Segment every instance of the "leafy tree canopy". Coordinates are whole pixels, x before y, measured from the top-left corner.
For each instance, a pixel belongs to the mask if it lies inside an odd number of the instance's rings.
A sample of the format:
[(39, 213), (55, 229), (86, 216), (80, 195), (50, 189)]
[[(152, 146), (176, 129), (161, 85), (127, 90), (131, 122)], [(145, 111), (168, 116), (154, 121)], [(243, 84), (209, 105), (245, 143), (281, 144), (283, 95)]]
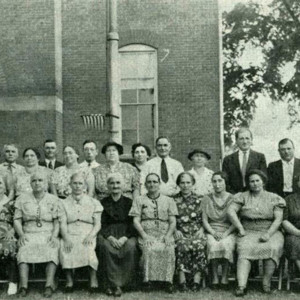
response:
[[(225, 144), (230, 144), (232, 135), (236, 128), (242, 125), (248, 125), (252, 119), (255, 111), (255, 101), (261, 93), (270, 96), (273, 101), (289, 101), (288, 112), (291, 118), (291, 125), (300, 122), (298, 114), (300, 95), (300, 0), (273, 0), (268, 6), (253, 2), (237, 4), (232, 11), (223, 13), (223, 60), (224, 102)], [(241, 63), (243, 56), (249, 47), (259, 50), (261, 58), (261, 64), (254, 63), (257, 57), (253, 57), (253, 62), (246, 66)], [(283, 70), (287, 65), (291, 65), (287, 80)]]

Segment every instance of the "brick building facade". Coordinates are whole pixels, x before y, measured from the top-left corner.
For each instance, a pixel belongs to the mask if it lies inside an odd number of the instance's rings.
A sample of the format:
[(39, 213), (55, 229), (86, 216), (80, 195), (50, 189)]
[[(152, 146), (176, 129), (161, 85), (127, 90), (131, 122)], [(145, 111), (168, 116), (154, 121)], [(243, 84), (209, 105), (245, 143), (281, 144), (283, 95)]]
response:
[[(108, 121), (103, 131), (87, 130), (83, 125), (80, 115), (94, 113), (107, 114), (109, 107), (109, 100), (107, 94), (107, 0), (3, 0), (0, 15), (1, 32), (0, 59), (0, 146), (8, 142), (17, 142), (21, 150), (28, 146), (41, 146), (43, 140), (49, 138), (56, 139), (60, 147), (69, 144), (80, 146), (86, 138), (96, 139), (100, 146), (108, 140)], [(118, 0), (119, 48), (132, 56), (125, 56), (134, 64), (135, 50), (145, 47), (147, 55), (140, 61), (144, 63), (151, 60), (153, 74), (148, 78), (146, 73), (150, 70), (150, 66), (144, 66), (145, 72), (136, 82), (142, 83), (137, 93), (141, 101), (150, 101), (148, 106), (122, 106), (123, 143), (129, 143), (137, 137), (133, 127), (137, 122), (142, 129), (137, 133), (138, 139), (149, 144), (158, 135), (166, 135), (170, 137), (173, 147), (173, 156), (188, 166), (187, 153), (193, 148), (205, 148), (213, 157), (211, 167), (218, 169), (221, 152), (220, 89), (219, 30), (218, 9), (217, 0)], [(133, 81), (125, 79), (121, 102), (130, 97)], [(137, 109), (138, 120), (128, 118), (132, 109)], [(127, 78), (126, 72), (132, 72), (124, 65), (121, 73)], [(127, 46), (133, 45), (133, 50)]]

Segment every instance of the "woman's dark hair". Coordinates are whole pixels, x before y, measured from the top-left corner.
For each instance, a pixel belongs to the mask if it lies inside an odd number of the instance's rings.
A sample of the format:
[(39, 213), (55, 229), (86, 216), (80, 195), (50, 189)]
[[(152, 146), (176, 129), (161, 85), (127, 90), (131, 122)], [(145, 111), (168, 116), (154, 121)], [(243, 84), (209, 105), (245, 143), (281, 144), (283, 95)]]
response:
[(176, 180), (176, 183), (179, 187), (179, 185), (183, 176), (186, 175), (190, 176), (190, 177), (194, 186), (195, 182), (196, 183), (195, 177), (193, 176), (194, 175), (188, 172), (181, 172), (178, 176)]
[(225, 183), (227, 187), (228, 181), (228, 176), (226, 172), (220, 171), (216, 171), (218, 172), (214, 172), (212, 176), (212, 181), (214, 177), (215, 176), (219, 175), (225, 182)]
[(249, 181), (251, 176), (254, 175), (258, 175), (260, 177), (264, 184), (265, 185), (267, 184), (268, 178), (266, 174), (262, 171), (257, 169), (251, 169), (250, 171), (246, 173), (245, 179), (248, 190), (249, 188)]
[(159, 184), (161, 181), (161, 180), (158, 174), (154, 173), (150, 173), (146, 176), (145, 180), (145, 184), (146, 183), (149, 176), (153, 175), (157, 177), (158, 179)]
[(23, 155), (22, 156), (24, 160), (26, 153), (26, 152), (30, 150), (34, 152), (37, 157), (38, 160), (40, 160), (41, 156), (39, 151), (35, 148), (31, 147), (26, 148), (23, 152)]
[(78, 156), (79, 156), (79, 152), (77, 148), (71, 145), (66, 145), (63, 149), (63, 153), (67, 147), (69, 147), (73, 149)]
[(103, 147), (102, 146), (101, 153), (105, 155), (106, 152), (108, 147), (113, 146), (116, 148), (120, 156), (121, 155), (123, 154), (123, 146), (115, 142), (110, 142), (106, 143)]
[(135, 151), (138, 147), (142, 147), (146, 150), (147, 154), (150, 158), (151, 154), (151, 150), (150, 149), (147, 145), (140, 143), (136, 143), (132, 145), (132, 149), (131, 152), (133, 157), (134, 157), (134, 153)]

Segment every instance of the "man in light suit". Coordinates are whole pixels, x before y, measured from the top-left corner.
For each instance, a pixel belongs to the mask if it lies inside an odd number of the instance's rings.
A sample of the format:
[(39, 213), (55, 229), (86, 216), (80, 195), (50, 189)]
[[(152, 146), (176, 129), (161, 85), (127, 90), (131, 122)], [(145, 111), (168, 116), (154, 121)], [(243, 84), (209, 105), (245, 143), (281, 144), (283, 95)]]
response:
[(270, 163), (268, 167), (268, 173), (269, 177), (268, 184), (268, 191), (276, 193), (282, 197), (285, 197), (295, 192), (297, 188), (297, 178), (300, 174), (300, 159), (295, 158), (294, 154), (295, 150), (294, 144), (292, 140), (285, 138), (280, 141), (278, 145), (278, 149), (281, 159)]
[(238, 147), (238, 151), (225, 157), (223, 161), (222, 170), (227, 173), (228, 177), (228, 191), (234, 194), (239, 192), (246, 191), (246, 186), (245, 177), (247, 172), (251, 169), (258, 169), (262, 171), (267, 175), (267, 168), (265, 156), (264, 154), (257, 152), (251, 149), (253, 137), (252, 133), (247, 127), (243, 127), (238, 129), (235, 134), (236, 144)]
[(44, 142), (44, 150), (45, 160), (39, 162), (39, 165), (44, 166), (53, 170), (63, 165), (64, 164), (56, 160), (57, 150), (57, 146), (55, 141), (50, 139), (49, 139)]

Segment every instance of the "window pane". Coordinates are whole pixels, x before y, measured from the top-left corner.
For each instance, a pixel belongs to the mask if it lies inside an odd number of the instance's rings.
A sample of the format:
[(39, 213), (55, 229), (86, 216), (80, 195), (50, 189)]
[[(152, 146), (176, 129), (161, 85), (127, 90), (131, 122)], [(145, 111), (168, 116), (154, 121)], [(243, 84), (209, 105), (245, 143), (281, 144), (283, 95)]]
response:
[(122, 129), (126, 130), (130, 129), (131, 130), (137, 130), (137, 106), (122, 106)]
[(132, 89), (130, 90), (122, 90), (121, 93), (121, 102), (122, 104), (127, 103), (137, 103), (137, 91), (136, 89)]
[(124, 148), (124, 153), (130, 153), (131, 151), (131, 146), (135, 143), (137, 142), (137, 133), (136, 129), (134, 130), (122, 130), (122, 144)]
[(151, 149), (153, 152), (154, 136), (154, 130), (153, 117), (152, 113), (153, 109), (152, 110), (153, 105), (144, 105), (138, 107), (139, 113), (139, 141), (148, 145)]
[(138, 96), (139, 94), (138, 102), (141, 103), (154, 103), (154, 89), (142, 89), (138, 90)]

